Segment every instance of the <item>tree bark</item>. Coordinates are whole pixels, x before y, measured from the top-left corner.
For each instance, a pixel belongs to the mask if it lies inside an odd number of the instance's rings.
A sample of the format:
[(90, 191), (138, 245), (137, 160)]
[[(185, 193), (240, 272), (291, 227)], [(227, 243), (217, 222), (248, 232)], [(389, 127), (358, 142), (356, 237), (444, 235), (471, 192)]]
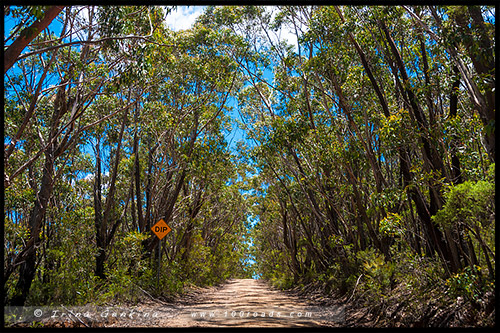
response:
[[(348, 34), (350, 40), (353, 44), (359, 56), (363, 66), (368, 76), (378, 98), (384, 114), (387, 119), (390, 115), (389, 109), (382, 89), (379, 85), (373, 74), (370, 64), (364, 52), (350, 31)], [(342, 12), (338, 6), (334, 6), (334, 7), (342, 21), (345, 22)]]
[(14, 65), (23, 49), (54, 20), (64, 7), (65, 6), (52, 6), (45, 12), (44, 17), (40, 20), (35, 21), (30, 27), (24, 29), (21, 33), (19, 37), (10, 45), (4, 53), (4, 74)]
[[(452, 182), (456, 184), (462, 183), (463, 181), (461, 173), (460, 161), (457, 154), (457, 139), (454, 137), (457, 135), (453, 135), (450, 145), (451, 155), (451, 164)], [(457, 79), (453, 82), (450, 94), (450, 100), (449, 115), (450, 119), (455, 118), (457, 114), (458, 104), (458, 96), (460, 83), (460, 79), (458, 69), (454, 65), (454, 71)]]
[[(95, 274), (101, 278), (105, 278), (104, 264), (105, 264), (107, 248), (111, 241), (115, 231), (121, 219), (116, 220), (113, 225), (110, 232), (108, 232), (108, 227), (110, 220), (110, 215), (113, 207), (118, 169), (120, 158), (120, 154), (124, 130), (127, 117), (127, 111), (125, 109), (118, 139), (115, 159), (111, 176), (108, 195), (107, 194), (104, 210), (102, 212), (102, 205), (99, 201), (99, 205), (95, 205), (96, 227), (96, 245), (98, 249), (98, 254), (96, 258), (96, 263)], [(101, 183), (101, 174), (100, 157), (98, 165), (96, 157), (98, 180), (96, 187), (100, 187), (96, 189), (97, 193), (97, 197), (101, 197), (100, 181)]]
[(19, 279), (16, 285), (16, 289), (20, 292), (11, 299), (10, 304), (14, 306), (23, 306), (28, 296), (32, 281), (34, 279), (36, 268), (36, 249), (40, 241), (39, 236), (44, 219), (49, 200), (52, 194), (53, 186), (53, 172), (55, 157), (52, 152), (52, 150), (48, 150), (45, 155), (44, 171), (43, 174), (42, 181), (35, 205), (29, 220), (30, 240), (27, 245), (24, 262), (21, 265), (19, 273)]
[(134, 156), (135, 160), (134, 167), (134, 171), (136, 199), (137, 213), (139, 229), (142, 232), (145, 228), (145, 218), (143, 214), (142, 199), (141, 185), (140, 172), (139, 150), (137, 130), (134, 136)]
[(95, 271), (95, 275), (103, 279), (105, 278), (104, 272), (105, 250), (105, 227), (103, 222), (102, 209), (102, 179), (101, 164), (100, 141), (99, 136), (97, 142), (95, 146), (96, 166), (95, 167), (96, 171), (94, 182), (94, 220), (96, 235), (96, 245), (97, 251)]
[(479, 112), (482, 122), (485, 128), (484, 142), (491, 160), (495, 161), (495, 67), (493, 49), (492, 44), (487, 32), (481, 12), (480, 7), (476, 6), (468, 6), (468, 11), (472, 21), (469, 28), (469, 20), (464, 13), (455, 14), (455, 21), (463, 30), (466, 36), (463, 41), (473, 65), (477, 73), (484, 78), (482, 80), (485, 88), (484, 93), (484, 101)]
[(32, 281), (35, 275), (36, 269), (36, 249), (40, 241), (40, 231), (45, 218), (45, 214), (53, 191), (53, 187), (55, 179), (54, 170), (55, 161), (61, 152), (59, 148), (65, 143), (57, 143), (55, 139), (62, 116), (68, 111), (66, 98), (65, 87), (60, 87), (56, 95), (54, 102), (54, 112), (51, 120), (49, 134), (48, 142), (51, 142), (45, 151), (45, 159), (41, 184), (36, 198), (34, 207), (30, 216), (28, 228), (30, 232), (29, 239), (23, 253), (24, 262), (21, 264), (18, 281), (16, 285), (17, 292), (10, 301), (10, 304), (16, 306), (23, 306), (28, 296)]

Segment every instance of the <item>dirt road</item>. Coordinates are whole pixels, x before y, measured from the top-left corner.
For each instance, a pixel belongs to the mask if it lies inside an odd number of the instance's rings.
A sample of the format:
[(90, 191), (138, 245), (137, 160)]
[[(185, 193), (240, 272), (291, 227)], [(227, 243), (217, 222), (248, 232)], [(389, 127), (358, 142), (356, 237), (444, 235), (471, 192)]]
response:
[(36, 320), (41, 326), (50, 327), (235, 327), (338, 327), (345, 323), (345, 315), (343, 306), (328, 306), (316, 304), (284, 292), (271, 288), (265, 281), (250, 279), (233, 279), (219, 286), (193, 290), (185, 294), (181, 298), (171, 302), (165, 302), (153, 297), (143, 290), (144, 294), (149, 296), (149, 301), (117, 306), (97, 306), (90, 304), (78, 307), (63, 306), (47, 307), (31, 307), (21, 308), (22, 312), (14, 312), (9, 318), (17, 320), (17, 327), (28, 327)]
[(278, 290), (270, 288), (268, 284), (260, 280), (246, 279), (233, 279), (221, 286), (203, 289), (198, 291), (183, 303), (174, 305), (162, 304), (155, 304), (143, 305), (134, 310), (139, 314), (149, 314), (147, 320), (139, 320), (145, 316), (135, 315), (136, 320), (119, 319), (106, 326), (177, 327), (300, 327), (339, 326), (343, 319), (343, 309), (331, 307), (322, 307), (307, 303), (293, 296), (288, 295)]

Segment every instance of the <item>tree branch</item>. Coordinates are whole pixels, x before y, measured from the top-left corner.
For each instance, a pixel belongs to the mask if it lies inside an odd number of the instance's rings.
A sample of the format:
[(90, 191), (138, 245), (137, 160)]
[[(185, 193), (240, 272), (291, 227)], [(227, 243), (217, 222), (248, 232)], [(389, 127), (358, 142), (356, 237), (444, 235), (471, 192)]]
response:
[(22, 51), (39, 33), (45, 29), (62, 10), (65, 6), (52, 6), (46, 11), (43, 19), (35, 21), (31, 26), (23, 30), (20, 35), (7, 49), (4, 53), (4, 74), (12, 67), (15, 62), (22, 58), (19, 56)]
[(168, 47), (172, 47), (172, 48), (176, 47), (175, 45), (158, 43), (150, 39), (145, 36), (119, 36), (117, 37), (107, 37), (97, 40), (79, 41), (75, 41), (57, 45), (50, 46), (45, 48), (26, 53), (18, 57), (17, 61), (18, 60), (42, 53), (59, 48), (69, 46), (82, 44), (87, 45), (98, 44), (106, 41), (113, 40), (119, 40), (136, 39), (143, 40), (150, 43), (160, 46)]

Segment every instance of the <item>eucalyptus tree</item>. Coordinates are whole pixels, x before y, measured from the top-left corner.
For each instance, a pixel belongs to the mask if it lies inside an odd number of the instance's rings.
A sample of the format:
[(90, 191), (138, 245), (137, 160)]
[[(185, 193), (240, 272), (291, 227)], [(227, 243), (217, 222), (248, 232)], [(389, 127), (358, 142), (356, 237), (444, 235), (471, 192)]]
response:
[[(39, 53), (17, 62), (16, 71), (11, 70), (11, 75), (21, 79), (13, 82), (13, 103), (17, 103), (17, 108), (6, 110), (6, 117), (11, 118), (30, 102), (24, 122), (19, 123), (20, 118), (12, 118), (12, 127), (6, 132), (11, 141), (8, 148), (4, 165), (7, 175), (4, 180), (8, 185), (28, 168), (28, 173), (34, 162), (40, 162), (42, 171), (39, 184), (31, 184), (36, 188), (37, 194), (27, 222), (30, 235), (25, 245), (11, 261), (7, 263), (6, 279), (19, 264), (20, 266), (19, 278), (16, 287), (18, 291), (11, 300), (12, 304), (20, 305), (24, 303), (34, 276), (36, 267), (36, 249), (40, 242), (40, 232), (45, 219), (45, 215), (54, 186), (60, 176), (66, 161), (64, 154), (78, 143), (80, 134), (87, 125), (79, 122), (89, 103), (96, 95), (106, 79), (96, 79), (96, 70), (78, 72), (78, 67), (96, 60), (96, 54), (68, 47), (67, 49), (56, 48), (45, 53)], [(72, 36), (81, 28), (73, 21), (76, 13), (66, 10), (60, 36)], [(36, 50), (40, 44), (61, 42), (49, 34), (43, 33), (38, 36), (33, 46)], [(12, 168), (11, 161), (14, 154), (24, 154), (23, 163), (17, 170)], [(33, 91), (31, 80), (39, 80), (35, 91)], [(9, 132), (15, 128), (20, 128), (15, 135)], [(21, 88), (28, 93), (24, 96), (19, 94)], [(8, 71), (5, 75), (11, 83)], [(24, 131), (29, 125), (31, 132)], [(39, 160), (42, 155), (44, 159), (43, 163)], [(22, 145), (16, 145), (20, 141), (24, 141)]]
[[(345, 266), (343, 278), (348, 280), (359, 269), (357, 256), (375, 247), (389, 263), (402, 244), (416, 253), (438, 258), (449, 275), (472, 263), (479, 245), (473, 245), (463, 226), (436, 224), (433, 217), (445, 206), (448, 188), (475, 175), (475, 162), (486, 178), (486, 153), (481, 148), (483, 135), (487, 154), (494, 161), (494, 149), (487, 137), (493, 133), (487, 115), (493, 104), (487, 101), (494, 93), (491, 75), (492, 19), (485, 19), (490, 9), (482, 7), (289, 6), (268, 7), (248, 6), (211, 7), (200, 20), (206, 25), (230, 32), (243, 39), (234, 48), (241, 51), (237, 60), (247, 82), (239, 94), (240, 112), (250, 140), (255, 144), (252, 156), (260, 171), (256, 187), (265, 186), (268, 190), (257, 196), (256, 215), (260, 216), (255, 233), (257, 250), (266, 276), (298, 279), (314, 273), (337, 274), (339, 265)], [(298, 45), (288, 45), (278, 37), (286, 31)], [(460, 32), (464, 42), (448, 38), (451, 32)], [(274, 264), (287, 262), (287, 275)], [(484, 129), (479, 136), (479, 118)], [(476, 57), (472, 49), (485, 55)], [(484, 82), (481, 92), (476, 82)], [(460, 150), (474, 153), (462, 154)]]
[[(15, 293), (9, 303), (19, 305), (25, 302), (36, 270), (37, 250), (41, 240), (40, 235), (55, 184), (60, 180), (65, 164), (69, 162), (68, 153), (76, 153), (78, 145), (83, 144), (82, 135), (91, 128), (130, 108), (134, 103), (117, 106), (117, 110), (111, 109), (107, 114), (94, 116), (88, 111), (94, 100), (106, 90), (118, 76), (114, 70), (119, 65), (121, 58), (108, 62), (102, 61), (100, 43), (95, 41), (98, 29), (95, 20), (93, 7), (81, 8), (67, 7), (60, 17), (60, 25), (54, 28), (60, 36), (43, 31), (29, 46), (28, 50), (6, 74), (7, 84), (7, 98), (10, 108), (6, 109), (6, 136), (10, 142), (6, 149), (4, 167), (5, 171), (4, 184), (8, 187), (15, 182), (23, 182), (28, 178), (29, 186), (37, 193), (29, 217), (25, 217), (26, 221), (16, 221), (28, 225), (29, 236), (22, 248), (16, 251), (10, 248), (12, 256), (6, 263), (5, 276), (5, 283), (16, 268), (20, 267)], [(82, 20), (81, 11), (87, 10), (89, 14), (88, 21)], [(33, 174), (38, 167), (42, 170), (39, 176)], [(24, 119), (18, 115), (24, 108), (25, 112)], [(20, 177), (27, 173), (28, 177)]]
[[(139, 6), (67, 7), (16, 56), (13, 66), (5, 72), (5, 143), (4, 172), (6, 231), (4, 287), (8, 304), (25, 304), (33, 281), (43, 297), (31, 292), (32, 300), (58, 300), (49, 293), (84, 302), (83, 290), (116, 292), (116, 281), (131, 281), (149, 289), (158, 239), (151, 232), (152, 225), (162, 218), (173, 228), (161, 249), (169, 262), (159, 266), (161, 281), (173, 290), (187, 281), (198, 284), (215, 283), (231, 276), (245, 276), (248, 237), (253, 237), (253, 254), (263, 277), (284, 286), (318, 279), (345, 292), (364, 275), (378, 294), (391, 287), (399, 273), (397, 267), (409, 267), (411, 258), (422, 258), (439, 264), (445, 278), (453, 279), (467, 269), (480, 276), (480, 265), (487, 265), (490, 279), (494, 278), (492, 163), (494, 159), (494, 13), (492, 7), (402, 6), (210, 6), (191, 28), (172, 32), (163, 20), (172, 7)], [(9, 14), (21, 19), (6, 38), (21, 43), (24, 28), (49, 18), (50, 7), (11, 7)], [(247, 138), (234, 155), (226, 139), (236, 107)], [(58, 279), (79, 289), (58, 290), (49, 283)], [(73, 243), (78, 252), (62, 262)], [(70, 277), (77, 271), (82, 281)], [(469, 190), (465, 200), (456, 199)]]
[[(14, 34), (20, 31), (19, 36), (16, 37), (4, 52), (4, 74), (12, 67), (25, 47), (50, 24), (59, 14), (64, 8), (64, 6), (51, 6), (45, 9), (35, 6), (26, 6), (26, 7), (12, 10), (15, 16), (20, 15), (25, 16), (22, 23), (17, 25), (11, 35), (4, 40), (4, 43), (14, 37)], [(9, 15), (11, 10), (10, 6), (5, 8), (8, 12), (7, 15)], [(28, 23), (31, 23), (28, 28)]]

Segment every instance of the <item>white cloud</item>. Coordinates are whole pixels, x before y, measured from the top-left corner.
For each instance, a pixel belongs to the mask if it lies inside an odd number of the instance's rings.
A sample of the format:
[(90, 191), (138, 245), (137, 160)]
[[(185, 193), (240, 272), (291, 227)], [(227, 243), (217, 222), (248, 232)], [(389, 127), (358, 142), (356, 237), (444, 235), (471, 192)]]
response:
[[(274, 43), (281, 41), (286, 40), (288, 44), (292, 45), (295, 52), (298, 52), (298, 40), (296, 32), (292, 25), (288, 24), (283, 24), (277, 32), (270, 32), (270, 36)], [(274, 21), (279, 9), (277, 6), (270, 6), (265, 8), (271, 13), (271, 21)], [(298, 28), (300, 34), (300, 30), (305, 28), (300, 22)]]
[(277, 31), (278, 36), (277, 37), (278, 40), (286, 40), (288, 44), (292, 45), (294, 47), (294, 51), (298, 53), (298, 41), (297, 34), (291, 29), (287, 27), (284, 27)]
[(173, 10), (167, 15), (166, 19), (166, 23), (170, 29), (176, 31), (185, 30), (191, 28), (195, 21), (197, 17), (201, 15), (207, 6), (179, 6), (174, 10)]
[[(191, 28), (197, 18), (203, 13), (207, 6), (177, 6), (176, 9), (171, 11), (167, 16), (165, 22), (169, 28), (175, 31), (185, 30)], [(277, 32), (269, 31), (273, 43), (276, 43), (280, 40), (285, 40), (294, 47), (294, 51), (298, 52), (298, 41), (296, 33), (292, 26), (284, 24)], [(270, 11), (272, 19), (274, 20), (278, 10), (277, 6), (266, 6), (266, 10)], [(299, 29), (305, 29), (306, 27), (299, 23)]]

